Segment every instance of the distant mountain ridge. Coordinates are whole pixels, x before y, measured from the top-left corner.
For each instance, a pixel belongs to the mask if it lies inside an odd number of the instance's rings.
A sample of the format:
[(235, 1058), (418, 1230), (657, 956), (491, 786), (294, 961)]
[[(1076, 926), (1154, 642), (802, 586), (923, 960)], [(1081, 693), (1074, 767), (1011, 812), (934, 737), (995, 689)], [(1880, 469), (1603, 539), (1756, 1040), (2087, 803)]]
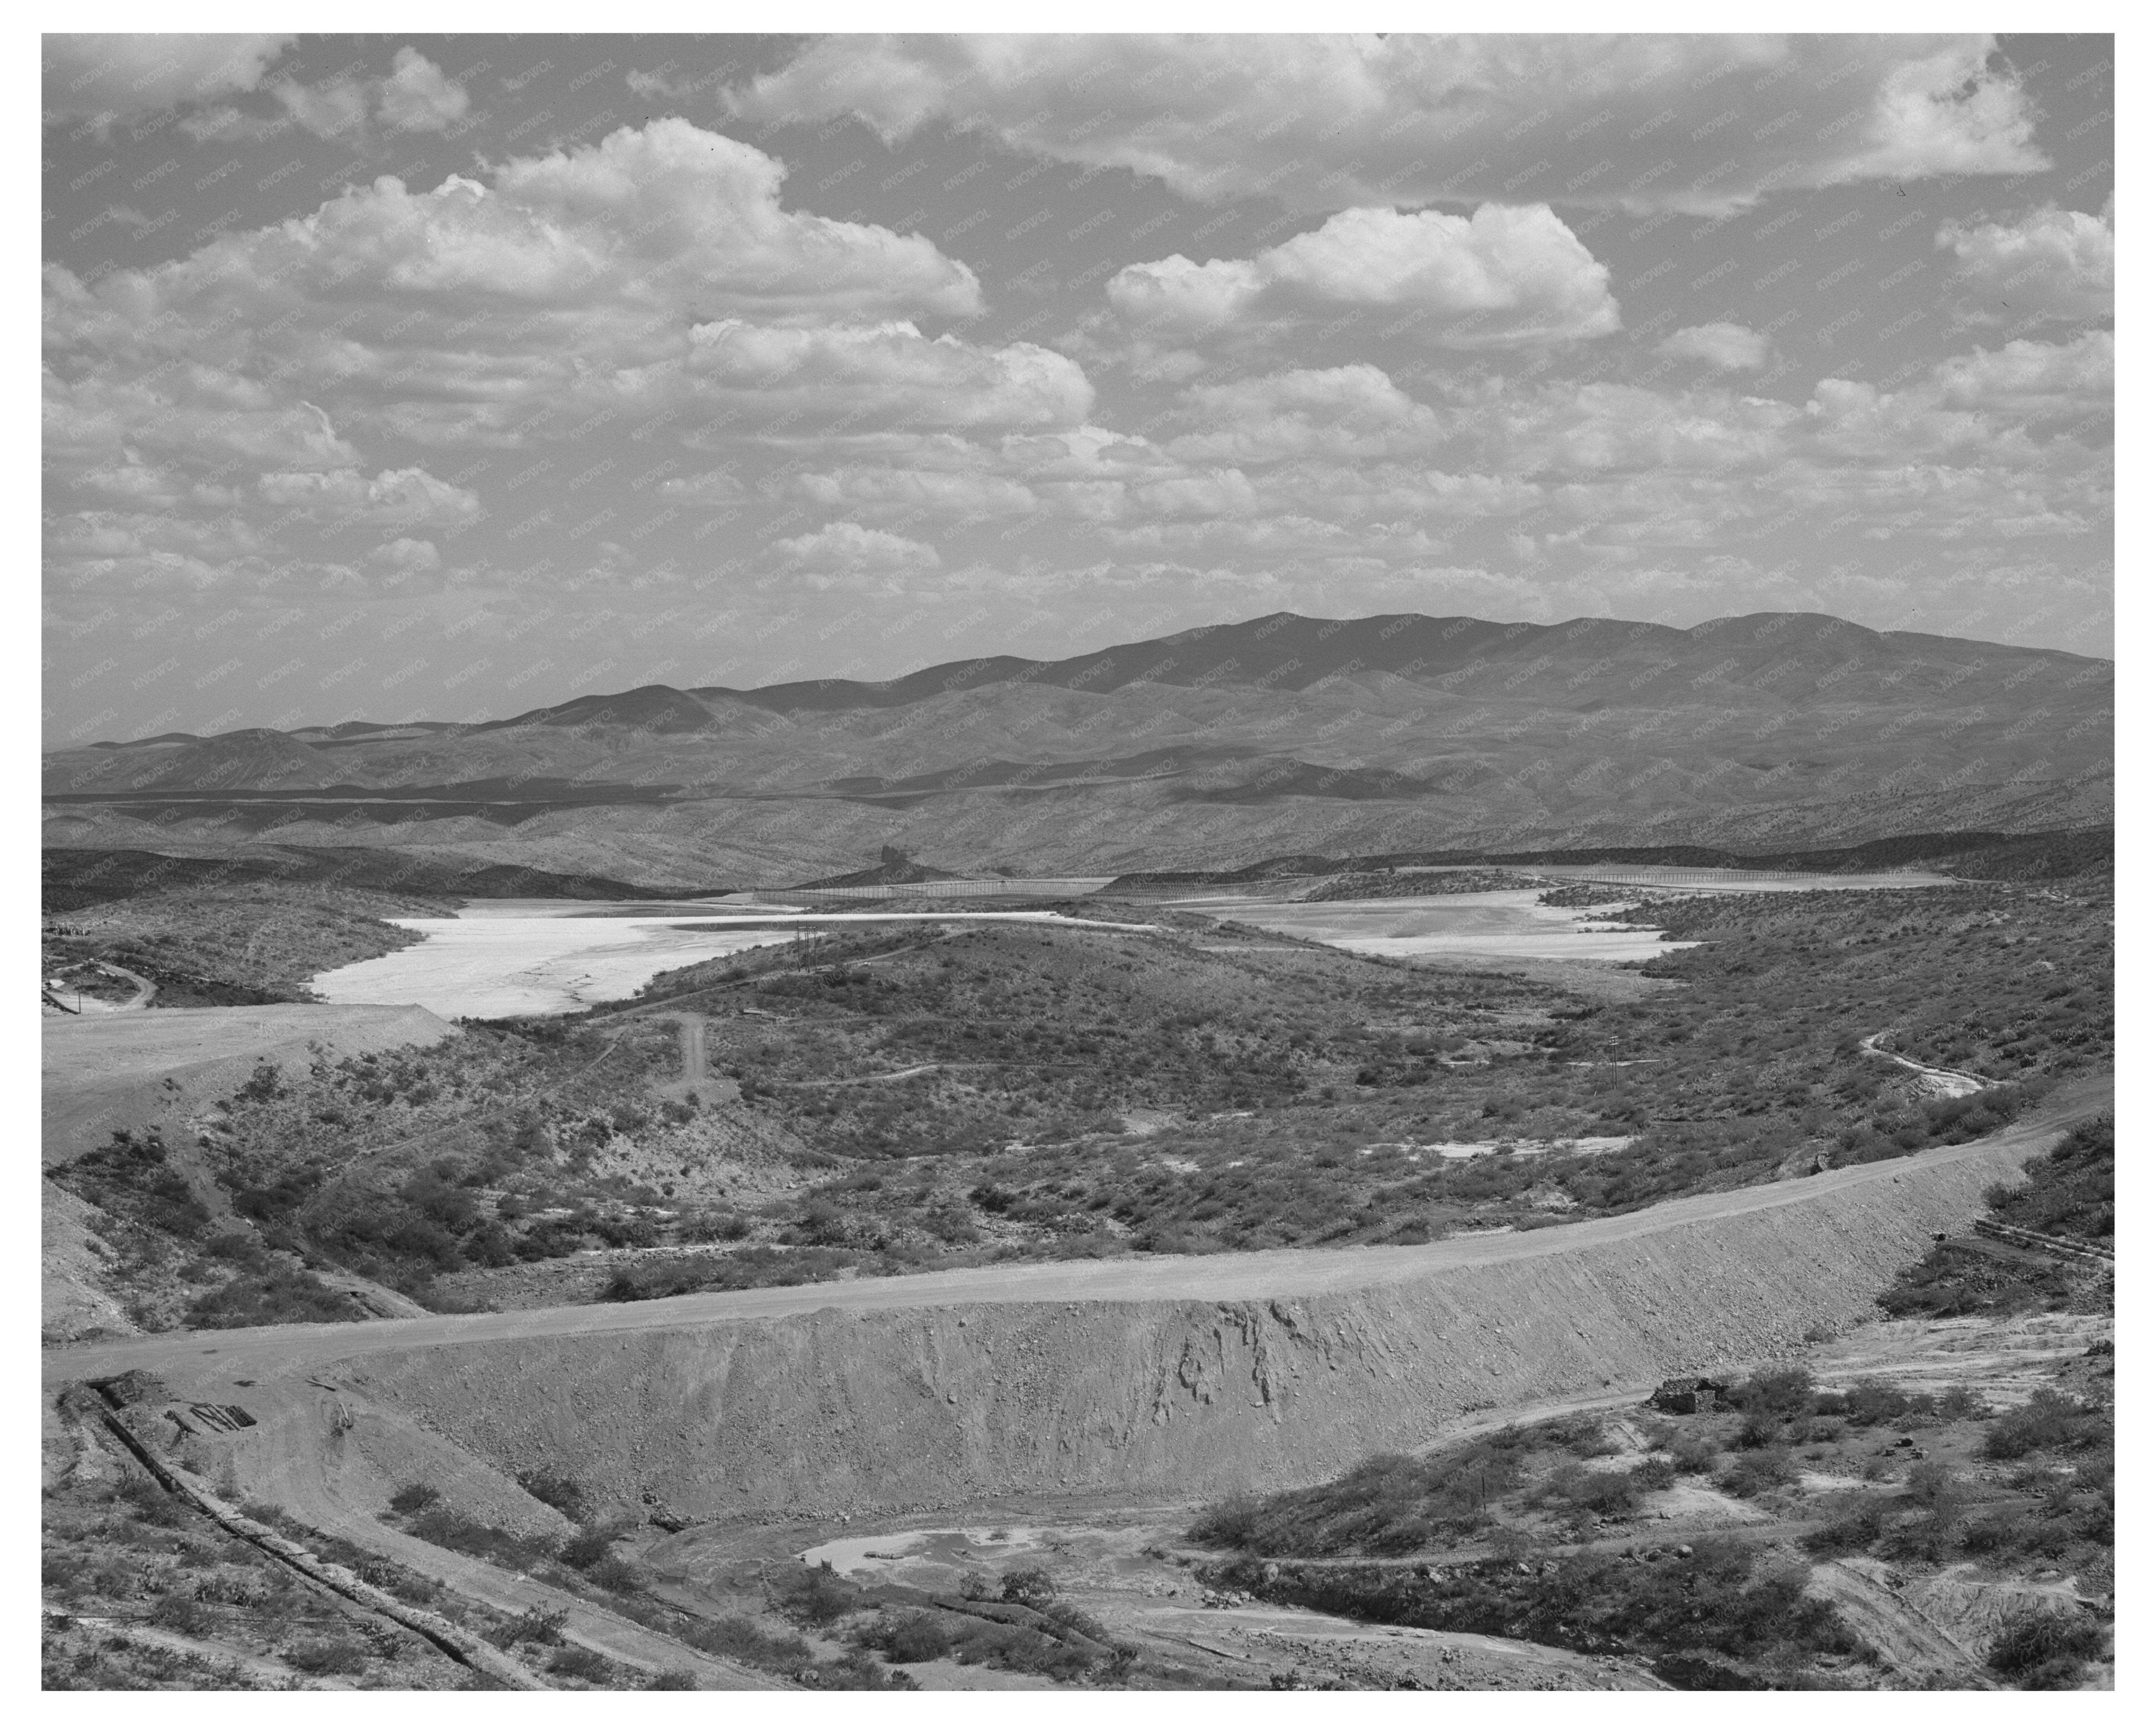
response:
[(2112, 664), (2068, 653), (1866, 628), (1815, 613), (1757, 613), (1684, 629), (1596, 618), (1540, 625), (1407, 614), (1331, 620), (1283, 613), (1045, 661), (1004, 655), (938, 664), (878, 684), (834, 679), (741, 689), (651, 685), (475, 722), (370, 722), (98, 744), (46, 757), (47, 842), (146, 848), (255, 842), (273, 824), (280, 844), (452, 846), (476, 859), (666, 884), (849, 872), (888, 843), (937, 868), (1116, 873), (1135, 867), (1218, 866), (1286, 852), (1690, 843), (1752, 849), (1866, 841), (1915, 830), (2035, 831), (2108, 819)]

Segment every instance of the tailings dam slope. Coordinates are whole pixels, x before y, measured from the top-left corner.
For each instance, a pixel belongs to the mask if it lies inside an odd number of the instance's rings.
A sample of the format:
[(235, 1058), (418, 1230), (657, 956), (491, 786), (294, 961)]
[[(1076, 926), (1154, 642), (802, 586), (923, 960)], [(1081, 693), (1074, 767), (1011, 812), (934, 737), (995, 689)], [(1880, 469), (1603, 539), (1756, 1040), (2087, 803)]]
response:
[(1403, 1249), (1033, 1266), (594, 1307), (292, 1330), (169, 1336), (47, 1353), (48, 1379), (146, 1365), (172, 1381), (306, 1377), (454, 1444), (503, 1475), (540, 1465), (573, 1476), (590, 1496), (624, 1511), (654, 1499), (688, 1518), (929, 1509), (1018, 1492), (1210, 1494), (1310, 1480), (1369, 1452), (1427, 1443), (1467, 1412), (1649, 1383), (1670, 1373), (1772, 1357), (1820, 1324), (1845, 1325), (1872, 1314), (1871, 1296), (1940, 1229), (1960, 1227), (1982, 1209), (1982, 1192), (2047, 1142), (2057, 1114), (1979, 1142), (1564, 1228)]

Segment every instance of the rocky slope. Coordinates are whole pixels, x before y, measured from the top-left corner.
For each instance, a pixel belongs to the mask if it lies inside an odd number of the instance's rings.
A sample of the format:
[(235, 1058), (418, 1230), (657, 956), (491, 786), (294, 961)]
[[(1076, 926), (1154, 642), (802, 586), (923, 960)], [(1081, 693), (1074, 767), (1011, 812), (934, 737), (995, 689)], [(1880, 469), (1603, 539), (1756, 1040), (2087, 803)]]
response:
[[(1796, 1202), (1645, 1229), (1558, 1252), (1358, 1286), (1299, 1288), (1208, 1300), (1148, 1298), (832, 1306), (786, 1316), (392, 1347), (299, 1372), (382, 1423), (367, 1475), (345, 1486), (360, 1501), (396, 1489), (397, 1429), (453, 1444), (503, 1476), (539, 1465), (572, 1475), (588, 1497), (640, 1516), (652, 1501), (688, 1519), (962, 1507), (1018, 1493), (1201, 1495), (1308, 1482), (1368, 1452), (1424, 1444), (1475, 1410), (1647, 1387), (1667, 1373), (1766, 1358), (1875, 1314), (1871, 1300), (1939, 1229), (1962, 1225), (2035, 1146), (2019, 1131), (1974, 1152), (1898, 1164), (1878, 1178), (1831, 1183)], [(233, 1362), (196, 1368), (265, 1371), (235, 1332), (222, 1338)], [(273, 1465), (276, 1447), (237, 1445), (232, 1464)], [(274, 1500), (277, 1479), (241, 1480)]]

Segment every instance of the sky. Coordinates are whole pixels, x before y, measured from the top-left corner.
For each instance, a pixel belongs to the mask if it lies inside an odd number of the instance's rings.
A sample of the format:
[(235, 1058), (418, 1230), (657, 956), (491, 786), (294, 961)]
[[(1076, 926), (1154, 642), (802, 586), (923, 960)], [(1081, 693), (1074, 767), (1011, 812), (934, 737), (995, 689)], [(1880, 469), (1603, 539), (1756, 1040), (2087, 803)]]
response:
[(880, 677), (995, 652), (1046, 658), (1272, 611), (1697, 622), (1760, 610), (1822, 610), (1864, 623), (2108, 654), (2112, 614), (2112, 38), (1393, 36), (44, 38), (44, 721), (48, 747), (263, 725), (490, 717), (627, 687)]

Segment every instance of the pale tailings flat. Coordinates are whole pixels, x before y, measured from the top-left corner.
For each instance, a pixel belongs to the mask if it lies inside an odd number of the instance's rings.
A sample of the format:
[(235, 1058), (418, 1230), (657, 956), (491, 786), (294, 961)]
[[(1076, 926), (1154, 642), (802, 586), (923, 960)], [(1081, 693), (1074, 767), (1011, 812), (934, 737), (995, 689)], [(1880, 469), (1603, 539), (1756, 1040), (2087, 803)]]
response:
[[(1659, 930), (1599, 921), (1575, 910), (1541, 906), (1539, 889), (1300, 904), (1239, 904), (1224, 913), (1246, 925), (1371, 956), (1409, 958), (1448, 956), (1639, 962), (1690, 945), (1666, 940)], [(1191, 900), (1182, 907), (1209, 909), (1204, 900)]]
[(396, 923), (426, 936), (417, 945), (317, 976), (311, 985), (324, 999), (338, 1003), (418, 1003), (446, 1017), (493, 1018), (569, 1013), (599, 1003), (630, 998), (658, 972), (794, 939), (808, 929), (926, 919), (936, 922), (1031, 922), (1130, 932), (1129, 925), (1091, 922), (1044, 911), (713, 914), (703, 906), (629, 906), (515, 901), (472, 905), (449, 918), (398, 918)]

